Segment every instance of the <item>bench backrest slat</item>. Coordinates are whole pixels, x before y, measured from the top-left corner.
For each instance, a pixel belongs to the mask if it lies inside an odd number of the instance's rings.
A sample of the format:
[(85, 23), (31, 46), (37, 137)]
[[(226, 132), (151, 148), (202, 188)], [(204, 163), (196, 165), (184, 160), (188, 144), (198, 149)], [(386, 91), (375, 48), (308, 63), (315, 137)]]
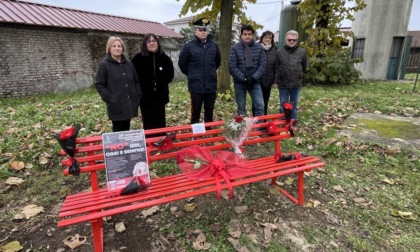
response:
[[(224, 136), (226, 123), (222, 121), (217, 121), (204, 124), (206, 128), (211, 127), (211, 129), (201, 134), (193, 134), (191, 125), (174, 126), (160, 129), (145, 130), (146, 137), (151, 134), (162, 133), (168, 134), (173, 133), (177, 134), (173, 142), (172, 146), (169, 150), (163, 151), (158, 147), (152, 144), (158, 141), (163, 137), (152, 137), (146, 138), (147, 152), (149, 163), (161, 160), (176, 158), (178, 150), (191, 146), (198, 145), (205, 146), (212, 150), (225, 150), (231, 148), (231, 144), (227, 142)], [(98, 180), (96, 172), (105, 169), (102, 141), (101, 136), (82, 137), (76, 140), (76, 147), (75, 156), (76, 160), (79, 164), (81, 173), (88, 172), (90, 173), (92, 188), (93, 192), (98, 190)], [(254, 124), (252, 130), (243, 143), (244, 146), (267, 142), (275, 142), (275, 152), (280, 153), (280, 140), (292, 137), (285, 126), (286, 122), (282, 120), (283, 114), (266, 115), (258, 117), (259, 123)], [(261, 128), (267, 127), (268, 123), (273, 123), (277, 126), (275, 134), (269, 135), (258, 130)], [(66, 175), (69, 175), (67, 168), (62, 172)], [(62, 150), (61, 155), (66, 155)], [(66, 159), (61, 162), (65, 163)]]

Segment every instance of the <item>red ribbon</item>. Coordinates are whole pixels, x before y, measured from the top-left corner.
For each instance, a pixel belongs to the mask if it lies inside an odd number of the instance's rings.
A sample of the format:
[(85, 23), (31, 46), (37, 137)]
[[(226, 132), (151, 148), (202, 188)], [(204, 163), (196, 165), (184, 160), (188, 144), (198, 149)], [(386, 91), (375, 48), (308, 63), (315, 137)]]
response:
[(233, 198), (233, 187), (231, 183), (231, 178), (240, 175), (245, 176), (254, 174), (255, 172), (246, 159), (232, 152), (224, 151), (216, 151), (213, 156), (211, 152), (207, 147), (193, 146), (180, 150), (178, 153), (177, 162), (186, 177), (195, 180), (202, 180), (214, 177), (215, 178), (217, 193), (215, 198), (220, 199), (221, 191), (221, 178), (226, 181), (229, 189), (229, 198)]

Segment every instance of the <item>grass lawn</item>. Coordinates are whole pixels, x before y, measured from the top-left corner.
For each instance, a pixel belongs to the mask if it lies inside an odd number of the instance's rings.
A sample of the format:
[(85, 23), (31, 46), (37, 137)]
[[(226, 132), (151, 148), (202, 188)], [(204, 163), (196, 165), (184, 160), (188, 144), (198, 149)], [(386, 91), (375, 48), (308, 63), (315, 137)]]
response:
[[(322, 158), (327, 165), (325, 169), (308, 174), (306, 179), (305, 206), (296, 206), (279, 196), (264, 183), (238, 188), (235, 199), (216, 201), (212, 194), (195, 199), (198, 208), (192, 212), (185, 212), (182, 208), (183, 202), (164, 205), (156, 215), (148, 221), (153, 228), (148, 235), (154, 248), (159, 247), (155, 241), (164, 236), (174, 250), (194, 251), (194, 242), (200, 232), (205, 234), (206, 242), (211, 244), (209, 251), (286, 251), (417, 251), (420, 246), (419, 228), (420, 224), (420, 149), (395, 149), (388, 146), (355, 141), (348, 137), (339, 137), (337, 133), (343, 120), (354, 112), (371, 113), (375, 112), (391, 115), (420, 117), (420, 92), (412, 92), (413, 82), (369, 82), (363, 84), (333, 87), (309, 86), (302, 89), (299, 112), (299, 129), (295, 138), (284, 141), (282, 146), (285, 151), (303, 151)], [(60, 166), (59, 145), (52, 135), (75, 123), (80, 123), (83, 127), (78, 136), (96, 135), (111, 131), (111, 124), (107, 118), (104, 105), (95, 89), (65, 94), (53, 94), (16, 99), (0, 99), (0, 221), (2, 228), (0, 235), (0, 246), (14, 240), (18, 241), (31, 251), (44, 251), (64, 247), (58, 235), (46, 236), (42, 239), (36, 239), (30, 234), (39, 223), (47, 218), (52, 227), (57, 219), (52, 210), (66, 195), (88, 188), (88, 176), (64, 177)], [(189, 120), (189, 98), (185, 82), (171, 84), (171, 101), (167, 108), (167, 125), (187, 124)], [(227, 96), (216, 99), (215, 119), (232, 118), (236, 111), (236, 103)], [(11, 220), (28, 203), (44, 207), (44, 213), (22, 221)], [(278, 109), (278, 90), (273, 88), (269, 106), (269, 113), (276, 113)], [(9, 186), (4, 182), (11, 177), (23, 178), (24, 182), (18, 185)], [(132, 129), (141, 128), (141, 121), (137, 118), (132, 121)], [(285, 177), (278, 181), (286, 187), (294, 187), (294, 182), (290, 184)], [(153, 168), (168, 171), (172, 166), (164, 163)], [(248, 210), (244, 212), (237, 212), (240, 206), (246, 206)], [(130, 230), (117, 236), (127, 238)], [(170, 209), (175, 206), (179, 207), (176, 215)], [(134, 244), (138, 241), (132, 236), (128, 242)], [(267, 152), (264, 147), (254, 152)], [(89, 235), (88, 229), (83, 235)], [(22, 168), (15, 172), (14, 168)], [(11, 231), (18, 227), (18, 231)]]

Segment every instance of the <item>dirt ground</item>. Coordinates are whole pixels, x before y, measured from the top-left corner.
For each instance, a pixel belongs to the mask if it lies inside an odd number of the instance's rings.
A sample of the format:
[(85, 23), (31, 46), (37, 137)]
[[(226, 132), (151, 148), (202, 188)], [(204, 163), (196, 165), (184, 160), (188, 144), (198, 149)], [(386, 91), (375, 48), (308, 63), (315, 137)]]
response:
[[(207, 242), (211, 244), (211, 238), (221, 234), (221, 229), (227, 228), (231, 231), (235, 230), (249, 237), (253, 237), (254, 249), (248, 247), (248, 251), (263, 251), (272, 239), (278, 240), (287, 251), (324, 251), (337, 246), (336, 242), (322, 242), (318, 241), (316, 246), (305, 239), (302, 230), (306, 227), (317, 227), (321, 230), (327, 224), (323, 213), (301, 206), (297, 206), (283, 196), (273, 193), (265, 181), (258, 184), (235, 188), (235, 197), (229, 201), (225, 196), (218, 202), (213, 194), (197, 197), (188, 201), (184, 200), (159, 206), (159, 210), (151, 216), (144, 217), (141, 211), (135, 211), (115, 216), (105, 222), (104, 233), (104, 251), (191, 251), (193, 243), (201, 232), (195, 225), (206, 223), (212, 235), (207, 235)], [(80, 224), (64, 228), (57, 228), (57, 216), (60, 203), (59, 204), (46, 207), (44, 212), (32, 219), (19, 221), (4, 220), (0, 232), (1, 245), (16, 240), (20, 241), (24, 251), (72, 251), (63, 242), (66, 238), (79, 234), (82, 240), (86, 237), (86, 243), (72, 250), (81, 252), (93, 250), (90, 224)], [(232, 239), (229, 251), (247, 251)], [(193, 202), (198, 205), (193, 212), (184, 211), (183, 205)], [(126, 229), (123, 233), (116, 232), (114, 227), (117, 222), (123, 222)], [(188, 223), (178, 224), (179, 217), (194, 220)], [(1, 212), (6, 213), (12, 206), (2, 206)], [(183, 225), (175, 227), (180, 233), (172, 232), (174, 225)], [(245, 207), (245, 211), (237, 212), (238, 207)], [(307, 198), (315, 188), (306, 191)], [(229, 223), (220, 223), (220, 220), (224, 220)], [(231, 235), (227, 235), (226, 239), (231, 239)]]

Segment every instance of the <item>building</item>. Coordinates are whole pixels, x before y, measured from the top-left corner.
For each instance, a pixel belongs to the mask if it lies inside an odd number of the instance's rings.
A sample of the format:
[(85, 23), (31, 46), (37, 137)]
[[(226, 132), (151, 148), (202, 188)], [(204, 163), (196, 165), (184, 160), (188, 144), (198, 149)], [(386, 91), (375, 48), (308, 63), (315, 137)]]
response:
[(356, 64), (356, 68), (362, 73), (362, 79), (394, 80), (404, 78), (405, 66), (408, 59), (408, 53), (409, 45), (406, 35), (413, 0), (402, 0), (398, 1), (392, 0), (365, 0), (367, 7), (364, 9), (355, 13), (355, 20), (352, 24), (352, 30), (356, 38), (351, 44), (353, 49), (352, 57), (362, 57), (364, 62)]
[(411, 37), (411, 44), (410, 49), (409, 58), (407, 66), (407, 72), (411, 73), (416, 72), (420, 72), (420, 31), (408, 31), (407, 33), (407, 37)]
[(98, 64), (105, 56), (105, 49), (108, 36), (121, 36), (126, 46), (126, 56), (130, 58), (140, 51), (140, 46), (145, 33), (154, 33), (161, 37), (162, 46), (167, 54), (177, 61), (178, 57), (178, 48), (173, 40), (183, 37), (171, 29), (158, 22), (127, 18), (47, 5), (14, 0), (0, 0), (0, 47), (1, 51), (0, 60), (0, 98), (9, 97), (19, 97), (50, 92), (72, 91), (93, 86)]

